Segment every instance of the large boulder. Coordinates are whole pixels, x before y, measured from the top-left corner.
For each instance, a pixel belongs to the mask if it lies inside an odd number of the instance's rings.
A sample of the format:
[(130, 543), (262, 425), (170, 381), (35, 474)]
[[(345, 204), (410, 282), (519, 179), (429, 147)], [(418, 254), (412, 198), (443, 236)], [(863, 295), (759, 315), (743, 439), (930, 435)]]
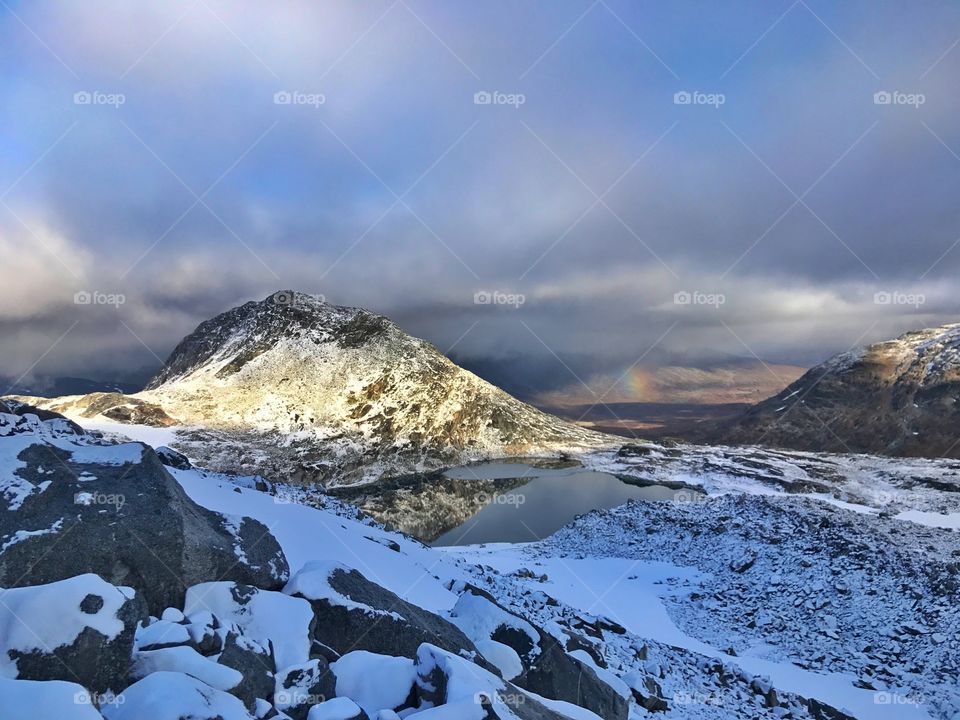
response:
[(532, 696), (519, 688), (463, 658), (425, 643), (418, 650), (416, 661), (418, 695), (424, 707), (437, 706), (435, 710), (427, 710), (412, 717), (426, 719), (433, 713), (439, 718), (461, 718), (469, 720), (566, 720), (570, 717), (586, 717), (582, 710), (577, 714), (561, 714), (545, 706)]
[(103, 716), (98, 711), (95, 703), (96, 697), (91, 695), (85, 688), (75, 683), (60, 681), (38, 681), (16, 680), (0, 677), (0, 705), (2, 717), (14, 720), (28, 719), (43, 720), (51, 719), (62, 720), (103, 720)]
[(61, 417), (42, 421), (34, 414), (0, 414), (0, 458), (11, 457), (0, 474), (0, 586), (12, 587), (46, 584), (84, 573), (95, 573), (114, 585), (131, 586), (144, 598), (152, 614), (157, 615), (166, 607), (182, 607), (187, 587), (209, 580), (231, 580), (268, 589), (280, 589), (290, 573), (282, 550), (264, 525), (250, 518), (226, 516), (206, 510), (190, 499), (150, 447), (139, 443), (108, 444), (89, 434), (76, 434), (74, 426)]
[(307, 720), (369, 720), (369, 716), (354, 702), (348, 698), (342, 697), (329, 700), (314, 706), (310, 709)]
[(311, 639), (314, 622), (314, 613), (308, 601), (279, 592), (271, 592), (240, 583), (223, 581), (202, 583), (188, 589), (185, 600), (184, 611), (188, 616), (198, 612), (208, 611), (224, 623), (236, 625), (245, 638), (256, 642), (265, 647), (272, 647), (276, 671), (304, 663), (310, 658)]
[(319, 656), (301, 665), (289, 667), (277, 675), (273, 698), (274, 707), (287, 715), (293, 720), (306, 720), (311, 708), (335, 697), (337, 678), (330, 669), (327, 660)]
[(629, 712), (630, 692), (614, 675), (598, 666), (587, 652), (578, 650), (571, 654), (557, 638), (500, 605), (491, 595), (476, 587), (465, 584), (450, 619), (483, 651), (487, 650), (488, 660), (507, 669), (503, 657), (509, 661), (513, 657), (503, 651), (504, 645), (516, 654), (522, 667), (520, 672), (509, 672), (510, 678), (516, 685), (547, 698), (568, 702), (589, 710), (608, 720), (626, 720)]
[(379, 654), (414, 658), (420, 644), (429, 643), (458, 654), (478, 655), (475, 646), (464, 633), (447, 620), (403, 600), (392, 592), (370, 581), (358, 571), (338, 563), (312, 561), (296, 574), (285, 587), (284, 592), (308, 600), (312, 606), (315, 619), (314, 639), (342, 655), (354, 650), (365, 650)]
[[(141, 678), (158, 671), (179, 672), (190, 676), (215, 689), (231, 693), (243, 701), (250, 712), (273, 696), (275, 685), (275, 663), (272, 640), (257, 634), (259, 629), (249, 617), (243, 617), (245, 627), (252, 629), (252, 636), (244, 635), (244, 628), (231, 619), (222, 620), (205, 609), (195, 609), (188, 615), (174, 608), (168, 608), (160, 619), (153, 618), (137, 630), (134, 646), (134, 660), (131, 676)], [(282, 594), (264, 592), (290, 602), (294, 600)], [(303, 645), (307, 643), (307, 631), (303, 629)], [(283, 615), (278, 615), (275, 622), (283, 622)], [(304, 602), (309, 617), (309, 606)], [(229, 614), (229, 606), (223, 607)]]
[(402, 657), (393, 657), (360, 650), (348, 653), (330, 667), (336, 678), (336, 692), (338, 696), (351, 698), (371, 717), (378, 717), (381, 711), (393, 711), (398, 713), (417, 706), (417, 697), (414, 690), (417, 674), (413, 660)]
[(62, 680), (77, 682), (98, 693), (120, 690), (126, 685), (136, 626), (146, 615), (146, 606), (130, 587), (116, 587), (90, 573), (46, 585), (0, 590), (0, 676), (32, 680)]
[(229, 691), (243, 701), (246, 707), (251, 710), (255, 708), (258, 700), (265, 700), (272, 697), (275, 687), (274, 660), (270, 653), (257, 644), (234, 632), (228, 632), (224, 641), (224, 647), (217, 660), (219, 664), (239, 672), (242, 677), (242, 681)]
[(111, 704), (103, 709), (103, 714), (107, 720), (196, 720), (254, 720), (239, 699), (227, 693), (213, 688), (192, 677), (182, 673), (161, 671), (152, 673), (124, 690), (122, 703)]

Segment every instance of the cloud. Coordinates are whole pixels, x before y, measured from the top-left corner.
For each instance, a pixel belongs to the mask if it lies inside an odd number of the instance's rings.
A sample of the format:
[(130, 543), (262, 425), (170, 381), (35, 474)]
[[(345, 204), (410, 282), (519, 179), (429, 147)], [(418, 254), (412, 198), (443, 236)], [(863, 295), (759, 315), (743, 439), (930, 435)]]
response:
[(27, 321), (53, 313), (72, 302), (75, 290), (81, 289), (90, 272), (93, 259), (90, 252), (73, 244), (66, 238), (31, 219), (23, 226), (11, 216), (11, 222), (0, 225), (0, 255), (3, 259), (2, 301), (0, 305), (0, 321)]
[[(0, 17), (0, 32), (10, 52), (0, 89), (0, 116), (11, 151), (0, 156), (0, 198), (36, 231), (41, 243), (7, 214), (0, 241), (8, 272), (0, 362), (13, 370), (32, 364), (77, 319), (81, 322), (42, 360), (42, 368), (64, 372), (154, 362), (204, 318), (284, 286), (325, 294), (333, 302), (371, 307), (464, 359), (556, 368), (540, 374), (547, 385), (621, 371), (641, 356), (696, 367), (728, 355), (807, 364), (854, 344), (957, 318), (960, 213), (951, 193), (960, 175), (955, 78), (960, 52), (947, 53), (960, 10), (836, 7), (796, 6), (765, 36), (779, 13), (742, 2), (714, 9), (680, 1), (667, 9), (614, 1), (596, 6), (568, 33), (583, 7), (561, 2), (549, 16), (526, 5), (451, 6), (421, 3), (137, 3), (99, 0), (13, 6), (30, 31), (9, 13)], [(125, 294), (126, 303), (114, 312), (72, 306), (72, 293), (85, 288)], [(525, 295), (520, 309), (474, 306), (473, 294), (484, 289)], [(675, 105), (674, 92), (723, 93), (721, 107)], [(873, 104), (880, 89), (925, 95), (919, 106)], [(523, 105), (475, 105), (477, 91), (523, 94)], [(724, 295), (724, 304), (674, 303), (679, 292)], [(923, 294), (923, 304), (874, 302), (876, 293)], [(123, 103), (74, 103), (76, 92), (122, 95)], [(315, 96), (316, 102), (274, 103), (275, 92)]]

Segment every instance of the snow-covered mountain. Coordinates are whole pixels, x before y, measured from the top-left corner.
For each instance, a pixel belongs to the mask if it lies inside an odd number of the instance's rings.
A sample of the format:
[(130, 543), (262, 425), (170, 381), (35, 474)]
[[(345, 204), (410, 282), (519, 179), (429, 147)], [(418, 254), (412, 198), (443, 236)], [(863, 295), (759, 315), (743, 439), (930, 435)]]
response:
[(551, 454), (609, 444), (612, 440), (536, 410), (451, 362), (430, 344), (407, 334), (386, 318), (362, 309), (334, 306), (309, 295), (282, 290), (259, 302), (248, 302), (201, 324), (175, 348), (164, 367), (143, 392), (130, 396), (103, 393), (49, 400), (29, 399), (38, 406), (80, 418), (104, 417), (113, 420), (185, 426), (174, 444), (207, 467), (242, 473), (257, 473), (294, 481), (340, 484), (496, 456)]
[(812, 369), (780, 393), (752, 407), (741, 416), (703, 434), (699, 439), (711, 442), (762, 444), (796, 449), (829, 452), (864, 452), (899, 456), (960, 457), (960, 324), (954, 324), (907, 333), (900, 337), (839, 355)]

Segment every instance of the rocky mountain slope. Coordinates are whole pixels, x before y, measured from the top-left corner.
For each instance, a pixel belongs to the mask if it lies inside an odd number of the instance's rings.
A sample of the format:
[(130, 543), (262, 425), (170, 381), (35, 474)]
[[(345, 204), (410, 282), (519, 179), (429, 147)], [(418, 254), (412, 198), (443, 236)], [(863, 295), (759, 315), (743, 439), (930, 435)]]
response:
[(130, 396), (103, 393), (29, 402), (78, 418), (104, 417), (116, 421), (181, 426), (175, 445), (206, 467), (240, 473), (254, 473), (306, 483), (342, 484), (495, 456), (551, 454), (607, 444), (609, 439), (533, 409), (451, 362), (429, 343), (406, 334), (388, 319), (361, 309), (334, 306), (308, 295), (284, 291), (233, 309), (203, 323), (176, 347), (162, 370), (141, 393)]
[(898, 338), (839, 355), (814, 368), (778, 394), (747, 410), (742, 416), (705, 430), (696, 439), (707, 442), (757, 444), (824, 452), (860, 452), (901, 456), (960, 457), (960, 323), (908, 333)]
[[(138, 443), (113, 444), (57, 416), (18, 403), (0, 402), (0, 717), (16, 720), (125, 720), (384, 719), (404, 717), (521, 720), (587, 719), (628, 717), (629, 700), (553, 636), (537, 629), (537, 649), (496, 628), (533, 625), (494, 604), (474, 608), (465, 580), (449, 566), (447, 588), (431, 572), (444, 558), (398, 535), (391, 536), (343, 508), (319, 510), (283, 505), (257, 491), (249, 480), (199, 472), (175, 452)], [(404, 598), (363, 574), (380, 577), (386, 565), (404, 579)], [(244, 512), (257, 507), (278, 511), (264, 523)], [(223, 512), (225, 497), (240, 512)], [(496, 639), (481, 636), (485, 627)]]
[[(679, 490), (675, 502), (640, 502), (583, 516), (553, 537), (533, 544), (434, 549), (386, 529), (332, 498), (315, 495), (309, 508), (257, 479), (200, 470), (169, 449), (134, 443), (115, 444), (55, 415), (17, 404), (0, 405), (0, 570), (0, 717), (37, 720), (398, 720), (674, 720), (752, 720), (766, 717), (799, 720), (952, 720), (960, 705), (953, 682), (957, 669), (956, 532), (819, 500), (775, 494), (730, 465), (712, 470), (712, 489), (730, 472), (724, 496), (695, 499)], [(647, 465), (665, 469), (672, 448), (631, 446), (596, 455), (597, 462), (642, 481)]]

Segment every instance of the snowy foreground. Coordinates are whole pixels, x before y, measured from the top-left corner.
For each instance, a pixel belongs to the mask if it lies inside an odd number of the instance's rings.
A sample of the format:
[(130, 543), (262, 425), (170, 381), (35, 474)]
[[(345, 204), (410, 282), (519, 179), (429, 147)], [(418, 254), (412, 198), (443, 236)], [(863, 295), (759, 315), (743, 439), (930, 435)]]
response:
[[(630, 718), (773, 718), (948, 719), (960, 718), (960, 608), (957, 579), (960, 543), (955, 514), (939, 514), (933, 489), (923, 486), (915, 507), (887, 513), (875, 496), (871, 504), (833, 499), (813, 490), (804, 498), (743, 475), (715, 469), (703, 477), (678, 471), (669, 476), (712, 493), (702, 501), (680, 492), (677, 502), (639, 502), (583, 516), (547, 540), (530, 544), (433, 549), (382, 527), (332, 499), (309, 507), (252, 479), (207, 472), (187, 466), (166, 468), (189, 499), (209, 512), (218, 535), (209, 535), (264, 584), (286, 577), (271, 591), (230, 580), (189, 584), (180, 606), (153, 605), (130, 639), (129, 681), (92, 689), (58, 667), (54, 650), (96, 639), (108, 650), (131, 628), (124, 621), (140, 593), (87, 572), (53, 583), (0, 590), (0, 718), (140, 720), (286, 718), (314, 720), (380, 719), (615, 718), (624, 707)], [(106, 514), (115, 510), (95, 487), (114, 467), (127, 473), (125, 503), (137, 503), (136, 468), (145, 448), (137, 444), (97, 445), (53, 421), (7, 416), (7, 431), (0, 425), (0, 495), (12, 513), (54, 489), (58, 461), (92, 491), (72, 495), (84, 512), (101, 502)], [(594, 685), (593, 706), (612, 708), (600, 714), (514, 686), (555, 639)], [(322, 618), (362, 619), (363, 634), (397, 646), (394, 653), (369, 653), (355, 637), (344, 647), (317, 646)], [(472, 659), (429, 642), (406, 646), (403, 627), (422, 612), (422, 628), (441, 620), (479, 652)], [(0, 536), (0, 566), (19, 544), (57, 541), (69, 517), (38, 527), (23, 527)], [(630, 474), (632, 460), (610, 455), (585, 459), (585, 464)], [(160, 446), (165, 431), (123, 425), (126, 434)], [(373, 584), (409, 603), (383, 610)], [(274, 537), (289, 569), (256, 542), (265, 535)], [(52, 458), (39, 464), (23, 453), (41, 441)], [(49, 663), (50, 680), (25, 680), (39, 660)], [(559, 682), (575, 686), (579, 677), (558, 676)], [(326, 643), (343, 641), (330, 626)], [(177, 571), (162, 581), (176, 584)]]

